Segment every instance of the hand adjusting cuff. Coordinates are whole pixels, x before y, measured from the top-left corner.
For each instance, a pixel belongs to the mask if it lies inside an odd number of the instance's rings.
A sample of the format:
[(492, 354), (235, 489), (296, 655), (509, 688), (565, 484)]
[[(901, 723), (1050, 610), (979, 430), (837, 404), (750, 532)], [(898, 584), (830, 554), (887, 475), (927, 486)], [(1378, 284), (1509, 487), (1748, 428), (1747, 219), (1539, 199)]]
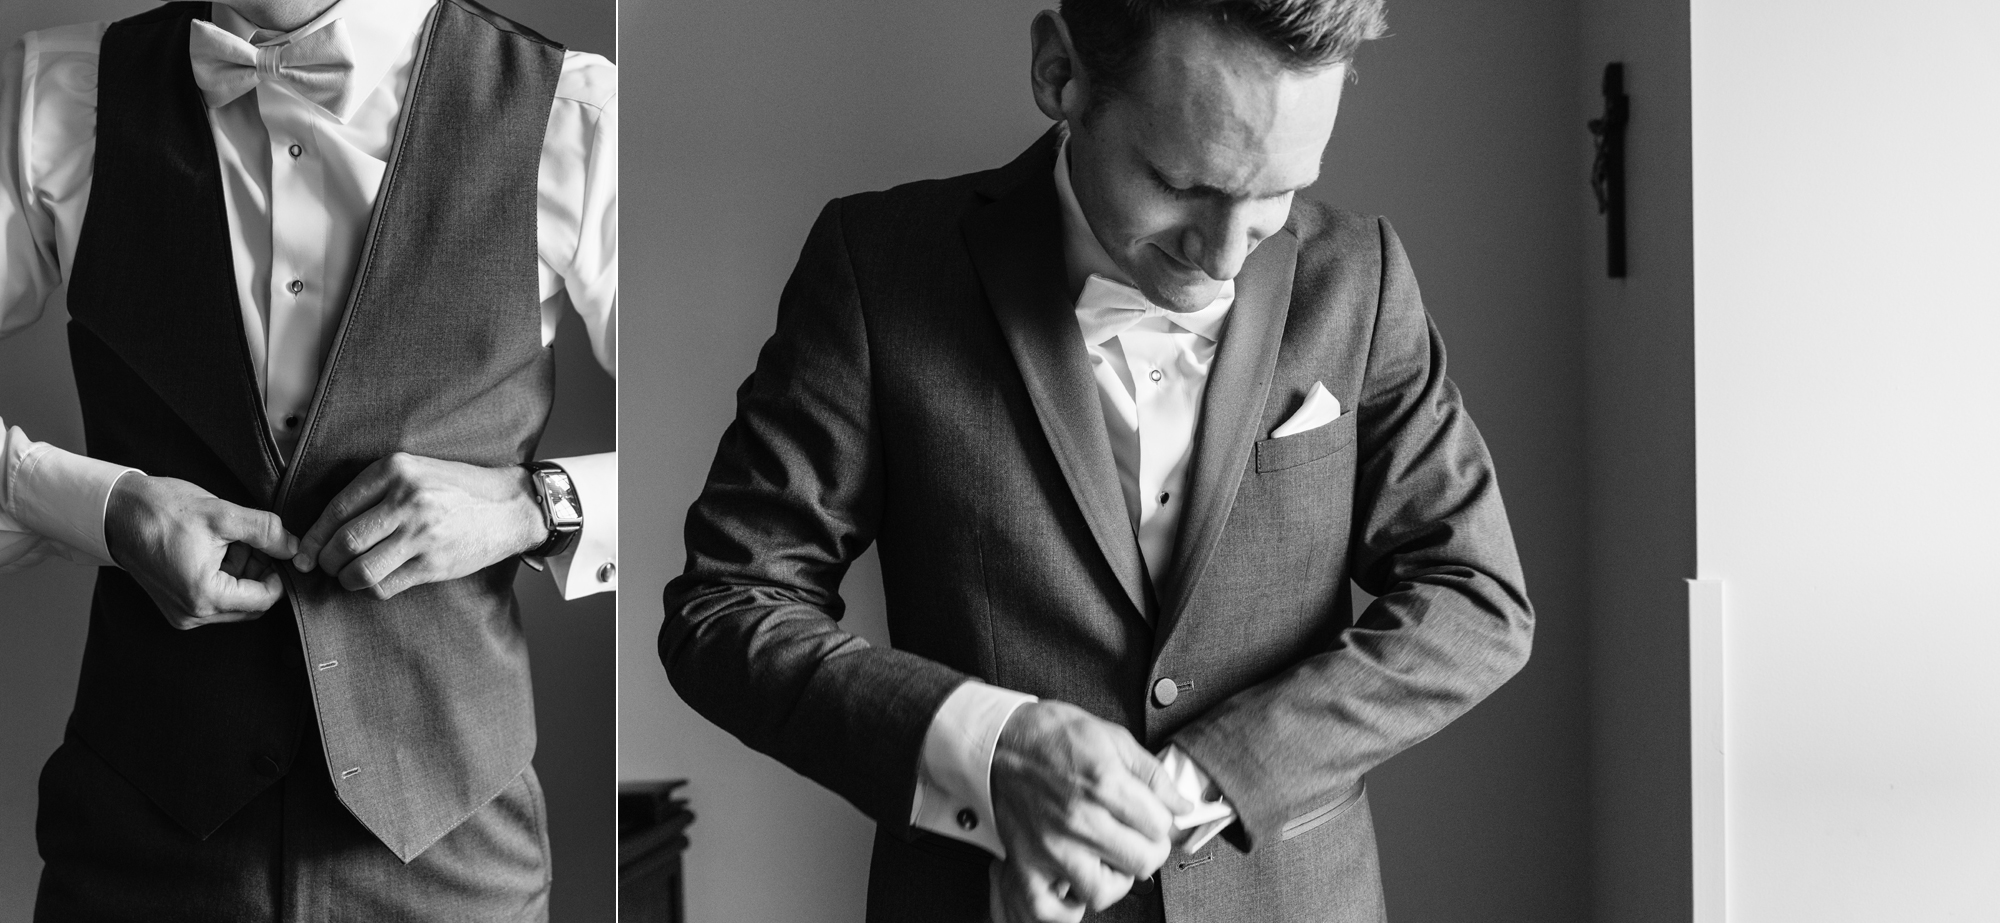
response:
[(524, 557), (544, 559), (561, 555), (573, 548), (584, 523), (581, 504), (571, 478), (559, 465), (545, 461), (532, 461), (521, 466), (528, 472), (533, 492), (549, 533), (548, 538), (538, 546), (525, 552)]

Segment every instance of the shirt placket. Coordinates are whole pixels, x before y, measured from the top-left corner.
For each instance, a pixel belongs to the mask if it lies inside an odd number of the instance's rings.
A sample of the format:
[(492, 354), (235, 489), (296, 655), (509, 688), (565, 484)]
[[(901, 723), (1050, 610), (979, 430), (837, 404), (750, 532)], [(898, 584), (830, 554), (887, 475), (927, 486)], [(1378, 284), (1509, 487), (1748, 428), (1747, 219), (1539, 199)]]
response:
[(329, 313), (324, 257), (330, 219), (324, 206), (325, 163), (311, 105), (287, 90), (261, 82), (256, 91), (260, 112), (266, 124), (271, 162), (270, 216), (272, 265), (270, 276), (266, 414), (281, 450), (288, 456), (299, 436), (312, 396)]
[(1188, 381), (1175, 334), (1161, 328), (1171, 324), (1163, 318), (1150, 318), (1121, 336), (1129, 359), (1138, 419), (1139, 457), (1139, 543), (1149, 571), (1157, 585), (1165, 576), (1182, 498), (1175, 497), (1172, 489), (1177, 473), (1184, 468), (1192, 435), (1192, 417), (1186, 406)]

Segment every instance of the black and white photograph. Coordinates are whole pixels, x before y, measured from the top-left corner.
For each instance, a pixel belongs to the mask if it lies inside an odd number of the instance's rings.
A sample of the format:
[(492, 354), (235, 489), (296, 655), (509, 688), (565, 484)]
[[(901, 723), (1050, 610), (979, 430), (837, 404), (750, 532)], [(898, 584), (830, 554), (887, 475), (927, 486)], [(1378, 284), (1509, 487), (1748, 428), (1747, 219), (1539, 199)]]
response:
[(1891, 923), (1999, 919), (2000, 607), (1985, 591), (2000, 554), (2000, 271), (2000, 4), (1970, 0), (190, 0), (0, 0), (0, 703), (0, 923)]
[(1762, 921), (1999, 919), (1998, 672), (1999, 607), (1982, 589), (1992, 568), (1999, 350), (2000, 66), (1993, 3), (1754, 0), (1082, 0), (972, 3), (747, 1), (722, 4), (625, 3), (622, 24), (633, 92), (625, 234), (640, 253), (626, 283), (650, 309), (627, 320), (620, 420), (627, 582), (620, 623), (620, 780), (684, 785), (686, 914), (696, 920)]
[(0, 825), (0, 919), (27, 921), (516, 921), (610, 919), (614, 905), (612, 773), (617, 467), (614, 438), (617, 277), (616, 14), (610, 0), (578, 4), (457, 0), (302, 0), (10, 2), (0, 21), (0, 334), (0, 605), (8, 620)]

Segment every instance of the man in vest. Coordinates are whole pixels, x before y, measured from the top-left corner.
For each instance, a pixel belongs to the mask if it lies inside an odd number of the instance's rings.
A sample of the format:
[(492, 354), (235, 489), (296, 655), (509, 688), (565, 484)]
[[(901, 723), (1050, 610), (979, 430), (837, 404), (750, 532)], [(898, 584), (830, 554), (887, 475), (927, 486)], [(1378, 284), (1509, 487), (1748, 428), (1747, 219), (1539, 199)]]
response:
[(0, 424), (0, 568), (52, 555), (100, 566), (78, 693), (66, 738), (43, 772), (38, 837), (44, 863), (36, 920), (544, 920), (549, 870), (525, 643), (511, 589), (519, 560), (549, 570), (568, 597), (615, 588), (615, 455), (534, 461), (553, 390), (551, 340), (564, 303), (580, 314), (601, 365), (613, 370), (616, 299), (615, 69), (599, 56), (573, 53), (467, 0), (239, 0), (168, 4), (123, 21), (29, 33), (0, 66), (0, 333), (32, 323), (66, 282), (70, 345), (90, 457), (68, 453)]

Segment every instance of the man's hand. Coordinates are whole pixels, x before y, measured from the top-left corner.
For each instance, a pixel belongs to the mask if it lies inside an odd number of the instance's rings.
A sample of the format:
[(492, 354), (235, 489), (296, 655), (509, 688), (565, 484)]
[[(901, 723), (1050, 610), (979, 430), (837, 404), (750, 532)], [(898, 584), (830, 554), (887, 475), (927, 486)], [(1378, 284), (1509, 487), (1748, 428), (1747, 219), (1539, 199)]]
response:
[(282, 597), (283, 587), (273, 562), (296, 554), (297, 544), (276, 514), (246, 508), (220, 499), (195, 484), (182, 480), (129, 473), (117, 479), (106, 505), (105, 537), (114, 562), (132, 575), (175, 628), (190, 629), (205, 625), (256, 619)]
[(317, 567), (351, 591), (367, 591), (385, 600), (415, 586), (463, 577), (540, 545), (548, 533), (525, 470), (519, 467), (491, 468), (397, 453), (373, 463), (333, 499), (301, 540), (293, 565), (303, 573)]
[(1019, 707), (1004, 725), (993, 756), (991, 786), (997, 829), (1009, 857), (992, 872), (996, 923), (1077, 921), (1086, 909), (1102, 910), (1125, 896), (1135, 879), (1150, 876), (1169, 857), (1174, 815), (1193, 808), (1157, 770), (1158, 762), (1126, 730), (1066, 703), (1043, 701)]

